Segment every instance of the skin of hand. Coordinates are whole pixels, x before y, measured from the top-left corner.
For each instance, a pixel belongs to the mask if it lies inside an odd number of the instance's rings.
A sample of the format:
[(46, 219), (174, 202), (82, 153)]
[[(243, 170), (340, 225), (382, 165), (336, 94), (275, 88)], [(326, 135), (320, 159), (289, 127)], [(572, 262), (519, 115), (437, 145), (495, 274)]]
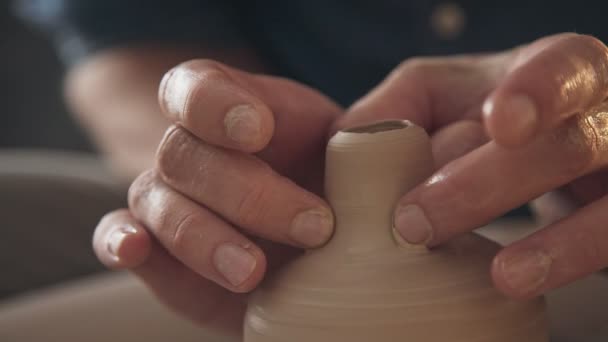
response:
[[(572, 282), (608, 266), (608, 231), (603, 226), (608, 218), (608, 176), (605, 171), (608, 161), (608, 47), (592, 36), (566, 33), (547, 37), (518, 48), (498, 54), (409, 60), (394, 71), (385, 81), (350, 108), (349, 114), (339, 120), (337, 127), (383, 118), (406, 117), (431, 132), (437, 170), (428, 180), (405, 195), (396, 206), (394, 221), (395, 228), (407, 242), (434, 247), (457, 235), (477, 228), (513, 209), (538, 198), (536, 207), (561, 218), (552, 220), (541, 230), (502, 249), (493, 261), (491, 272), (495, 286), (509, 297), (527, 299)], [(564, 204), (570, 202), (571, 213), (556, 213), (554, 204)]]
[(163, 113), (174, 125), (168, 129), (158, 148), (156, 167), (142, 174), (132, 183), (129, 193), (129, 210), (120, 210), (104, 216), (95, 232), (94, 248), (101, 261), (111, 268), (128, 268), (138, 275), (165, 304), (208, 328), (239, 333), (241, 328), (246, 293), (254, 288), (266, 273), (303, 249), (319, 246), (329, 239), (333, 231), (333, 213), (321, 196), (324, 150), (329, 129), (344, 109), (314, 90), (286, 79), (241, 71), (210, 60), (194, 60), (177, 66), (166, 74), (160, 85), (159, 100)]
[(322, 171), (322, 154), (328, 131), (384, 119), (407, 119), (425, 128), (431, 135), (437, 170), (428, 180), (400, 199), (395, 211), (395, 228), (408, 242), (434, 247), (452, 237), (478, 227), (508, 211), (557, 188), (583, 206), (579, 211), (500, 251), (491, 267), (494, 282), (508, 297), (529, 298), (572, 281), (608, 265), (608, 234), (601, 229), (606, 179), (601, 170), (608, 157), (606, 109), (601, 103), (608, 95), (608, 48), (594, 37), (560, 33), (502, 53), (407, 60), (394, 70), (384, 81), (340, 116), (343, 110), (318, 92), (284, 79), (246, 73), (215, 62), (198, 60), (179, 65), (165, 76), (160, 89), (160, 103), (166, 117), (177, 125), (169, 129), (157, 153), (157, 167), (138, 177), (130, 189), (130, 209), (110, 213), (98, 224), (93, 243), (98, 257), (110, 268), (131, 268), (168, 306), (200, 323), (219, 330), (240, 331), (246, 292), (254, 288), (266, 272), (298, 251), (287, 246), (314, 247), (324, 243), (331, 235), (334, 217), (319, 195)]
[(171, 122), (162, 115), (157, 101), (158, 85), (164, 74), (174, 66), (183, 61), (203, 55), (229, 63), (242, 69), (259, 71), (265, 69), (263, 64), (248, 48), (226, 50), (187, 46), (188, 45), (160, 46), (143, 44), (128, 47), (103, 50), (85, 59), (71, 67), (64, 82), (64, 92), (67, 103), (78, 121), (87, 131), (89, 135), (116, 176), (126, 183), (130, 183), (136, 176), (154, 165), (156, 147)]

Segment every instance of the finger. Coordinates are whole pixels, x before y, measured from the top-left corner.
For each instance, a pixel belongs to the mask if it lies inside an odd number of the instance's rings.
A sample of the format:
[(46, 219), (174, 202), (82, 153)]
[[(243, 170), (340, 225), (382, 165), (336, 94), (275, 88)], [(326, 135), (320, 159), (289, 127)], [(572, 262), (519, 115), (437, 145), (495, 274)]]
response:
[(594, 201), (595, 201), (604, 196), (608, 193), (608, 170), (604, 169), (584, 176), (577, 179), (564, 188), (564, 193), (570, 197), (577, 206), (585, 205)]
[(136, 179), (129, 190), (129, 204), (134, 216), (148, 227), (161, 244), (177, 259), (200, 275), (234, 292), (245, 292), (254, 288), (262, 278), (265, 271), (266, 263), (264, 254), (255, 244), (211, 212), (196, 204), (167, 186), (158, 178), (154, 171), (148, 171)]
[(299, 247), (316, 247), (326, 242), (333, 232), (333, 214), (324, 201), (315, 195), (300, 188), (288, 179), (278, 174), (264, 163), (255, 157), (206, 144), (182, 129), (176, 127), (167, 133), (159, 149), (158, 166), (161, 176), (166, 183), (195, 201), (204, 205), (235, 225), (244, 228), (253, 235)]
[(302, 134), (317, 134), (323, 136), (329, 124), (341, 110), (338, 105), (313, 89), (283, 78), (246, 73), (211, 60), (194, 60), (182, 64), (169, 71), (164, 77), (159, 90), (159, 101), (164, 112), (170, 120), (183, 126), (195, 135), (209, 143), (246, 152), (257, 152), (267, 147), (273, 138), (281, 143), (273, 146), (280, 149), (303, 145), (303, 141), (299, 140)]
[(238, 333), (241, 329), (246, 302), (243, 294), (234, 294), (196, 273), (177, 260), (155, 241), (151, 240), (150, 254), (144, 263), (131, 270), (140, 278), (159, 300), (174, 311), (207, 328), (233, 334)]
[(513, 53), (511, 50), (500, 54), (416, 59), (411, 59), (404, 62), (388, 75), (386, 79), (365, 96), (350, 107), (347, 114), (338, 120), (334, 129), (338, 129), (384, 119), (407, 119), (431, 132), (438, 128), (462, 119), (479, 119), (481, 111), (480, 104), (506, 71), (506, 63)]
[(491, 137), (504, 146), (519, 146), (530, 141), (536, 133), (544, 132), (554, 127), (566, 118), (595, 106), (608, 97), (608, 48), (598, 39), (590, 36), (573, 34), (562, 34), (552, 38), (549, 44), (545, 38), (520, 50), (519, 55), (513, 60), (510, 72), (484, 103), (483, 110), (486, 127)]
[(201, 324), (231, 332), (239, 330), (244, 308), (243, 299), (239, 296), (234, 295), (206, 279), (191, 271), (164, 251), (162, 247), (150, 237), (148, 233), (126, 208), (109, 213), (102, 218), (95, 232), (93, 241), (94, 249), (99, 259), (108, 267), (121, 269), (129, 268), (143, 280), (161, 300), (174, 310)]
[(569, 283), (595, 272), (608, 265), (608, 232), (605, 228), (604, 222), (608, 221), (608, 198), (605, 197), (581, 209), (572, 215), (522, 240), (518, 241), (504, 249), (497, 255), (493, 263), (492, 270), (493, 279), (497, 287), (507, 295), (518, 298), (529, 298)]
[(530, 203), (531, 207), (536, 215), (537, 224), (544, 226), (570, 215), (574, 211), (580, 207), (595, 201), (605, 196), (608, 192), (608, 171), (604, 169), (591, 173), (578, 178), (562, 188), (547, 193), (541, 196)]
[(93, 239), (93, 244), (94, 250), (99, 260), (106, 266), (113, 269), (120, 269), (131, 268), (140, 265), (149, 256), (151, 241), (147, 232), (132, 216), (127, 209), (120, 209), (112, 212), (104, 216), (99, 223), (95, 231)]
[(567, 183), (608, 163), (608, 136), (601, 131), (608, 127), (599, 117), (608, 118), (608, 112), (602, 112), (591, 117), (578, 116), (571, 119), (563, 126), (551, 134), (545, 135), (521, 149), (507, 149), (491, 142), (448, 164), (432, 176), (423, 184), (404, 196), (400, 201), (395, 214), (395, 228), (403, 235), (404, 239), (412, 243), (425, 243), (431, 246), (438, 244), (458, 234), (477, 228), (514, 208), (524, 204), (546, 192), (560, 187)]
[(471, 120), (464, 120), (446, 126), (435, 133), (432, 137), (431, 141), (434, 160), (437, 168), (442, 166), (455, 159), (462, 156), (487, 142), (488, 138), (485, 133), (482, 126), (479, 122)]

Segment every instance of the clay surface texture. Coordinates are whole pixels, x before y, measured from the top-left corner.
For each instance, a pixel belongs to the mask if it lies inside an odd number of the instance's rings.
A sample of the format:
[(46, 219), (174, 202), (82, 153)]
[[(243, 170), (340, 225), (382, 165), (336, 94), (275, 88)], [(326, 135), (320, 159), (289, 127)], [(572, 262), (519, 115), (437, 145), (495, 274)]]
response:
[(263, 284), (251, 297), (245, 319), (244, 342), (396, 342), (548, 342), (544, 299), (517, 301), (506, 298), (493, 287), (489, 273), (491, 261), (498, 249), (498, 245), (475, 234), (465, 235), (433, 250), (397, 242), (392, 230), (392, 217), (395, 204), (403, 194), (427, 178), (434, 168), (429, 138), (423, 129), (406, 121), (390, 121), (338, 132), (330, 141), (327, 148), (326, 179), (325, 192), (336, 216), (336, 231), (331, 240), (321, 248), (309, 251), (265, 280)]

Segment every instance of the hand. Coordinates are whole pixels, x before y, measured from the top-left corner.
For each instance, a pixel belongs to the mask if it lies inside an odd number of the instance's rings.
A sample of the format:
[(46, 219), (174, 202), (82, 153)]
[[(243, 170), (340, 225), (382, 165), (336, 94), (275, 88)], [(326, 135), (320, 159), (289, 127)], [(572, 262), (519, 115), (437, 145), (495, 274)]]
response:
[(245, 307), (245, 294), (256, 286), (266, 271), (297, 253), (298, 249), (285, 247), (313, 247), (323, 244), (333, 233), (333, 216), (326, 202), (317, 195), (322, 185), (323, 154), (329, 127), (343, 109), (316, 91), (286, 79), (243, 72), (212, 61), (195, 60), (176, 67), (165, 76), (160, 86), (159, 97), (163, 112), (175, 125), (168, 130), (157, 152), (157, 167), (139, 176), (129, 190), (129, 210), (119, 210), (104, 217), (97, 227), (94, 238), (94, 248), (101, 261), (111, 268), (130, 268), (171, 308), (210, 328), (236, 332), (240, 331)]
[(583, 207), (564, 219), (547, 226), (538, 232), (505, 248), (496, 256), (492, 268), (492, 276), (497, 287), (511, 297), (526, 298), (535, 296), (583, 277), (608, 265), (608, 230), (604, 226), (608, 219), (608, 174), (603, 170), (608, 164), (608, 103), (601, 104), (608, 96), (608, 48), (594, 37), (572, 34), (560, 34), (536, 41), (531, 44), (498, 54), (419, 59), (405, 62), (374, 90), (355, 104), (337, 124), (337, 128), (373, 120), (392, 118), (407, 118), (427, 129), (432, 135), (432, 143), (438, 169), (428, 180), (404, 196), (395, 210), (395, 229), (409, 242), (433, 247), (457, 235), (474, 229), (554, 189), (568, 194)]

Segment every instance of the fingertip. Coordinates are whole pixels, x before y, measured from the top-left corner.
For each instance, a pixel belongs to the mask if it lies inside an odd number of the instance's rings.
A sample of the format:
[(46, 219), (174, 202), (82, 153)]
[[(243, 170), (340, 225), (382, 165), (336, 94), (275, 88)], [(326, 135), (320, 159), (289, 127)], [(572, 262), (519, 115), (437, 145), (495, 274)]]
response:
[(93, 244), (94, 250), (99, 260), (106, 266), (112, 269), (124, 269), (136, 267), (144, 262), (150, 253), (151, 244), (150, 237), (145, 229), (127, 214), (121, 211), (108, 215), (102, 219), (95, 232), (93, 240)]
[(394, 232), (399, 234), (399, 237), (410, 244), (431, 246), (435, 241), (436, 233), (433, 227), (423, 209), (419, 205), (413, 204), (399, 204), (395, 210), (393, 220)]
[(498, 255), (492, 260), (491, 271), (491, 278), (495, 288), (501, 293), (505, 296), (512, 299), (521, 299), (521, 295), (518, 291), (514, 291), (514, 289), (507, 285), (507, 283), (504, 278), (504, 275), (501, 269), (500, 262)]
[(237, 292), (240, 293), (247, 293), (252, 291), (260, 285), (264, 278), (267, 270), (267, 261), (266, 257), (263, 252), (259, 251), (260, 255), (256, 255), (256, 267), (250, 278), (247, 279), (239, 288)]
[(518, 147), (523, 145), (530, 141), (538, 130), (540, 122), (538, 109), (536, 103), (530, 96), (523, 94), (506, 94), (498, 92), (489, 97), (484, 103), (482, 107), (483, 122), (488, 135), (498, 144), (505, 147)]
[(257, 287), (264, 277), (267, 266), (267, 261), (264, 252), (258, 247), (249, 242), (243, 245), (231, 243), (224, 243), (217, 247), (213, 255), (213, 262), (216, 269), (225, 281), (224, 287), (233, 292), (238, 293), (246, 293), (251, 291)]
[(117, 258), (120, 264), (118, 266), (121, 268), (133, 268), (142, 264), (147, 258), (150, 253), (151, 245), (150, 237), (146, 230), (141, 227), (136, 228), (132, 226), (127, 227), (121, 227), (120, 230), (127, 228), (128, 233), (122, 234), (114, 254)]
[(331, 209), (324, 205), (321, 205), (315, 208), (303, 210), (294, 216), (289, 227), (287, 243), (296, 247), (305, 248), (317, 248), (327, 243), (332, 237), (334, 232), (335, 218)]
[(511, 248), (506, 248), (497, 254), (492, 263), (491, 272), (493, 282), (496, 288), (506, 296), (514, 299), (523, 300), (529, 299), (539, 295), (546, 287), (546, 282), (550, 274), (550, 268), (553, 260), (545, 253), (536, 249), (512, 251)]
[(223, 122), (226, 138), (230, 142), (230, 146), (243, 152), (253, 153), (261, 151), (268, 145), (272, 138), (275, 126), (273, 114), (264, 104), (239, 104), (229, 109), (224, 116)]

